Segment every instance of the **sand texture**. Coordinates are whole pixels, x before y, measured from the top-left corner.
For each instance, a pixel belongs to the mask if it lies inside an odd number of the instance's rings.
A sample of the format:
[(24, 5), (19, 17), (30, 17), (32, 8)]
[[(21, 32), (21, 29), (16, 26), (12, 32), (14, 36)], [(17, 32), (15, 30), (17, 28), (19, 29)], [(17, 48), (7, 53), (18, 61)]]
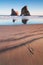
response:
[(0, 65), (43, 65), (43, 24), (38, 24), (40, 25), (21, 25), (17, 26), (19, 25), (15, 26), (0, 26)]

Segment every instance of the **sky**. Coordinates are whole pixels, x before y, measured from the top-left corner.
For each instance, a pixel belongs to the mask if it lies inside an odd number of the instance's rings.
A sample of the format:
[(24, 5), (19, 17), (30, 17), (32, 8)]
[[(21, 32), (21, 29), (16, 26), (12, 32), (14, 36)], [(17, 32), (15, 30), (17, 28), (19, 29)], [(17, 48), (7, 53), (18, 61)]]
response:
[(28, 10), (29, 10), (31, 15), (43, 15), (43, 0), (0, 0), (0, 15), (10, 15), (11, 14), (11, 10), (13, 7), (14, 10), (19, 12), (20, 15), (21, 9), (22, 7), (26, 5), (28, 6)]

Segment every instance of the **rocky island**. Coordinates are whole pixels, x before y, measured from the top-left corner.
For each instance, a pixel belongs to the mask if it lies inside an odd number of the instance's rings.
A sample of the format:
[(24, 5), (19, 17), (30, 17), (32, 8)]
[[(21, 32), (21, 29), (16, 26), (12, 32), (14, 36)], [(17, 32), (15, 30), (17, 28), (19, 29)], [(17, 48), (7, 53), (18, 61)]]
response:
[[(21, 9), (21, 13), (20, 16), (23, 16), (21, 15), (26, 16), (30, 16), (30, 12), (28, 10), (27, 6), (25, 6)], [(18, 16), (18, 12), (16, 12), (13, 8), (11, 11), (11, 16)], [(22, 19), (22, 23), (25, 24), (26, 24), (28, 20), (26, 19)], [(15, 22), (15, 20), (12, 21)]]

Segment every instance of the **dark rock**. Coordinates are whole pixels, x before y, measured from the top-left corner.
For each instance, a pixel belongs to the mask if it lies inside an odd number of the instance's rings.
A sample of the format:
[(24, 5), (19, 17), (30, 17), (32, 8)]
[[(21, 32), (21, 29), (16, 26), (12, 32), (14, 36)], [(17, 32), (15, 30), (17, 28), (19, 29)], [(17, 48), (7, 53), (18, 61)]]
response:
[[(24, 16), (30, 16), (30, 12), (28, 10), (27, 6), (25, 6), (21, 9), (21, 13), (20, 17), (21, 16), (23, 15)], [(23, 18), (22, 23), (26, 24), (28, 20), (29, 19), (24, 19)]]
[[(11, 9), (11, 16), (18, 16), (18, 12), (14, 11), (14, 9)], [(14, 22), (15, 22), (14, 18), (13, 21)]]
[(11, 11), (11, 16), (18, 16), (18, 12), (16, 12), (13, 8)]

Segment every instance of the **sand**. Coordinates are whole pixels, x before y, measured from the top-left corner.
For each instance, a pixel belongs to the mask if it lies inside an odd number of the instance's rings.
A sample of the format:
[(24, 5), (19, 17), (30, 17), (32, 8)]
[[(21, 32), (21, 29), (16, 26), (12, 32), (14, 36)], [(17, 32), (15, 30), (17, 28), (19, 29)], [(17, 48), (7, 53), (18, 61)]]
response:
[(19, 25), (15, 26), (0, 26), (0, 65), (43, 65), (43, 24), (38, 24), (36, 25), (21, 25), (17, 26)]

